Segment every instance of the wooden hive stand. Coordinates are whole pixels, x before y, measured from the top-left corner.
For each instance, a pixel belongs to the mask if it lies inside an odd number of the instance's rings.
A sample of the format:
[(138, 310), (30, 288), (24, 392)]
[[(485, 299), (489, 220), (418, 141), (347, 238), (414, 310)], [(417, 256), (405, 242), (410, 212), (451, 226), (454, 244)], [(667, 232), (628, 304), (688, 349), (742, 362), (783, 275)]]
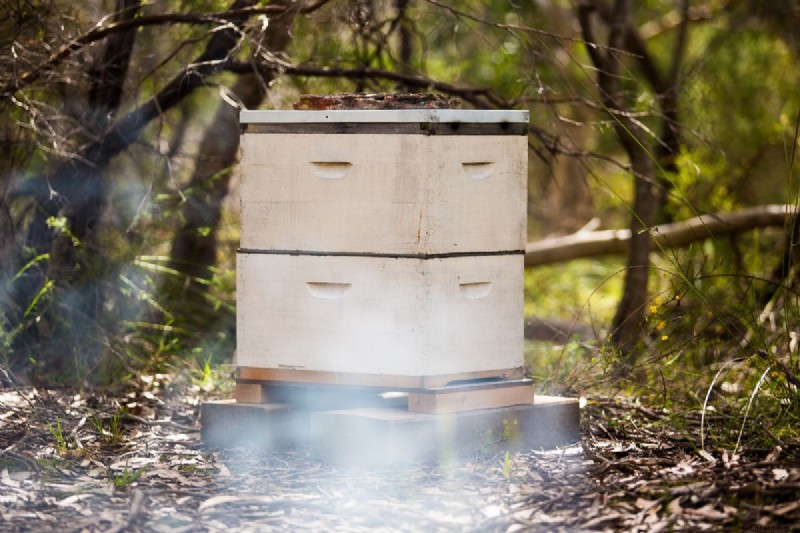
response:
[(315, 402), (320, 408), (343, 404), (362, 403), (366, 406), (379, 402), (378, 397), (405, 398), (406, 410), (413, 413), (441, 414), (528, 404), (534, 401), (533, 381), (526, 379), (506, 380), (499, 378), (480, 378), (451, 383), (444, 386), (405, 390), (377, 389), (275, 382), (271, 383), (237, 381), (235, 397), (237, 403), (261, 404), (280, 403), (310, 405), (309, 400), (317, 398)]
[(444, 462), (478, 453), (489, 454), (564, 446), (580, 441), (580, 407), (575, 399), (534, 395), (532, 381), (525, 379), (510, 380), (479, 378), (475, 380), (451, 383), (444, 386), (395, 391), (374, 387), (357, 387), (315, 383), (253, 382), (237, 382), (236, 400), (206, 403), (202, 407), (203, 441), (210, 447), (244, 447), (277, 450), (291, 448), (309, 449), (315, 457), (327, 463), (373, 467), (399, 463)]

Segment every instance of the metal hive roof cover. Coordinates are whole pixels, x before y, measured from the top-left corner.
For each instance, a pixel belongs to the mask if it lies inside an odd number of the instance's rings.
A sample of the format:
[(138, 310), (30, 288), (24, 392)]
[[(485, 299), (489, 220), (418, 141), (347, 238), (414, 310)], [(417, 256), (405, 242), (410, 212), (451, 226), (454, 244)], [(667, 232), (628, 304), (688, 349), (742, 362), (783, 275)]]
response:
[(521, 123), (529, 123), (529, 110), (474, 110), (452, 109), (394, 109), (392, 110), (245, 110), (240, 112), (240, 124), (289, 124), (348, 123)]

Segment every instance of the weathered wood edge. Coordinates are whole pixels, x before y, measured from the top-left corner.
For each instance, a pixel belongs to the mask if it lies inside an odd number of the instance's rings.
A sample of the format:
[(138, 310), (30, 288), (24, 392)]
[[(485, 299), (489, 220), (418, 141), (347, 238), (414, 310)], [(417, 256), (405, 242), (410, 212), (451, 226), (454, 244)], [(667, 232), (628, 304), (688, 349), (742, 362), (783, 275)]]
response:
[(267, 383), (280, 382), (286, 384), (304, 384), (379, 388), (387, 390), (398, 391), (429, 390), (443, 387), (452, 382), (491, 378), (499, 378), (503, 380), (519, 380), (524, 376), (523, 367), (427, 376), (409, 376), (386, 374), (368, 374), (283, 368), (238, 367), (236, 373), (236, 383)]

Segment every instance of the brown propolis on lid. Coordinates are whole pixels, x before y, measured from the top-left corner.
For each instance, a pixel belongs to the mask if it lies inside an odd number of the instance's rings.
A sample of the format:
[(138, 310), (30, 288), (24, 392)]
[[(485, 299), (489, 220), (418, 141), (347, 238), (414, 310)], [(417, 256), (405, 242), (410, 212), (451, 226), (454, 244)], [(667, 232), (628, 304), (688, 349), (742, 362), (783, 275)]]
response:
[(298, 110), (386, 110), (409, 109), (460, 109), (460, 99), (449, 99), (441, 95), (428, 93), (360, 94), (344, 94), (322, 95), (303, 95), (297, 103), (293, 104), (293, 109)]

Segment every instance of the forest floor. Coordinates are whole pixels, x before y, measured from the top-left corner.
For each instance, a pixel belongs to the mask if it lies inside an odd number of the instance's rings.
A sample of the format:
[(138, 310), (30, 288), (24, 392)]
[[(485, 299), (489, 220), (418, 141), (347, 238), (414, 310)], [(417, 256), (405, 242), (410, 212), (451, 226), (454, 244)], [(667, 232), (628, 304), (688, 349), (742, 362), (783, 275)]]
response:
[(419, 465), (371, 470), (321, 465), (305, 452), (257, 453), (241, 450), (205, 450), (200, 439), (199, 406), (206, 399), (196, 387), (175, 385), (116, 396), (34, 389), (0, 389), (0, 530), (48, 532), (312, 531), (370, 532), (381, 531), (683, 531), (720, 530), (777, 532), (800, 530), (800, 450), (790, 446), (761, 450), (743, 449), (734, 457), (729, 450), (698, 450), (699, 415), (680, 428), (670, 428), (662, 415), (629, 399), (591, 400), (582, 413), (582, 441), (564, 449), (488, 457), (477, 456), (445, 465)]

